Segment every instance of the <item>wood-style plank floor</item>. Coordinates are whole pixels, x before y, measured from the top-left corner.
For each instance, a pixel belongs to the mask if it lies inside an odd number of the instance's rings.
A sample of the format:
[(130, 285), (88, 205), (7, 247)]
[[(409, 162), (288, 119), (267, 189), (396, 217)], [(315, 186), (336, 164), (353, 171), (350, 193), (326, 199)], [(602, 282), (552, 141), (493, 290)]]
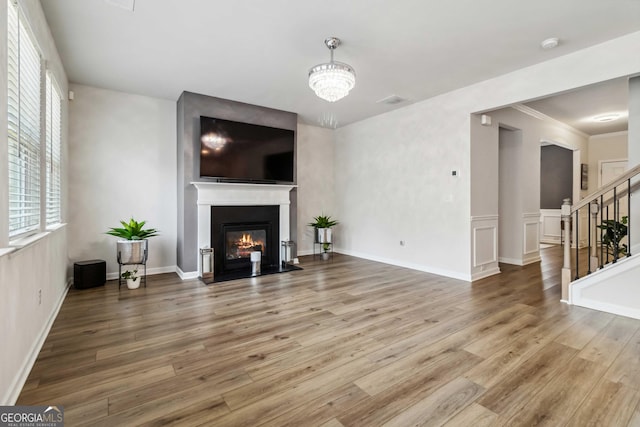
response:
[(149, 277), (148, 289), (118, 291), (116, 283), (83, 291), (71, 289), (17, 403), (29, 405), (64, 405), (67, 426), (205, 425), (210, 426), (401, 426), (426, 425), (469, 426), (531, 425), (610, 426), (640, 425), (640, 321), (560, 303), (560, 247), (543, 249), (543, 262), (523, 267), (502, 265), (502, 274), (471, 283), (336, 254), (332, 262), (302, 258), (303, 271), (233, 281), (207, 286), (196, 280), (181, 282), (174, 273)]

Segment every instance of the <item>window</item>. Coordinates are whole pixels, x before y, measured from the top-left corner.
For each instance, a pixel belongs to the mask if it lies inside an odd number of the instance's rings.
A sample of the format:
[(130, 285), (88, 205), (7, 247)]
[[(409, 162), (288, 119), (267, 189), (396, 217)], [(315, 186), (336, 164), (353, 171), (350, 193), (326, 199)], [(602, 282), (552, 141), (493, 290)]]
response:
[(8, 154), (8, 185), (9, 191), (8, 228), (10, 241), (19, 238), (61, 222), (61, 190), (62, 98), (60, 90), (51, 72), (43, 73), (43, 60), (31, 34), (15, 0), (7, 0), (7, 50)]
[(40, 228), (40, 149), (41, 127), (41, 65), (40, 56), (21, 19), (17, 7), (8, 0), (8, 33), (7, 37), (8, 85), (8, 136), (9, 208), (9, 236), (14, 238)]
[(46, 147), (46, 210), (45, 217), (47, 226), (60, 223), (61, 221), (61, 185), (60, 181), (61, 171), (60, 157), (61, 145), (61, 98), (60, 93), (49, 71), (46, 76), (46, 92), (45, 121), (46, 131), (45, 135)]

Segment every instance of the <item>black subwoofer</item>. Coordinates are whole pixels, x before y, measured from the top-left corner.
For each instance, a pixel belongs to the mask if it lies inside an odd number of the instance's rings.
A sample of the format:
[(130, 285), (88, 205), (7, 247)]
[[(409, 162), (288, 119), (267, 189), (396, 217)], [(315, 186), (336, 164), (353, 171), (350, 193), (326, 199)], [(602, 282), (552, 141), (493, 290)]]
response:
[(87, 261), (82, 261), (74, 263), (74, 287), (77, 289), (83, 289), (102, 286), (106, 283), (106, 261), (102, 260), (89, 260)]

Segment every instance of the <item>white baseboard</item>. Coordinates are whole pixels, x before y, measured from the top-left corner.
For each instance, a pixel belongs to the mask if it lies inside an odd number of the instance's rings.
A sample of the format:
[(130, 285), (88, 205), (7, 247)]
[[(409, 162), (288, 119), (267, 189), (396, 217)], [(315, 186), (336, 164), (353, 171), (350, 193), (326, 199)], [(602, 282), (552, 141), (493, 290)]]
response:
[(498, 262), (501, 263), (509, 264), (514, 265), (523, 266), (524, 264), (522, 259), (516, 259), (503, 257), (499, 257)]
[[(152, 275), (177, 272), (177, 266), (167, 266), (163, 267), (147, 268), (147, 275)], [(118, 272), (111, 272), (106, 275), (107, 280), (113, 280), (118, 279)], [(140, 274), (142, 273), (144, 269), (142, 266), (138, 266), (137, 269)], [(127, 269), (123, 266), (123, 272)]]
[(47, 321), (37, 338), (32, 345), (29, 351), (28, 356), (17, 373), (12, 383), (6, 396), (3, 398), (2, 405), (15, 405), (16, 402), (39, 354), (45, 341), (56, 318), (64, 301), (72, 282), (70, 277), (66, 282), (64, 291), (62, 292)]
[(636, 319), (640, 319), (640, 310), (615, 304), (583, 298), (577, 303), (572, 303), (575, 305), (596, 310)]
[(190, 272), (183, 272), (177, 265), (174, 270), (177, 273), (181, 280), (185, 280), (196, 279), (200, 276), (198, 271)]
[(473, 274), (472, 275), (472, 281), (475, 281), (494, 275), (502, 273), (498, 266), (494, 268), (484, 271), (477, 272)]
[(539, 255), (535, 256), (527, 259), (517, 259), (501, 257), (498, 259), (499, 263), (511, 264), (512, 265), (523, 266), (542, 261)]
[(355, 251), (351, 251), (336, 248), (334, 252), (356, 257), (369, 260), (406, 268), (442, 276), (470, 282), (472, 281), (471, 275), (449, 270), (436, 268), (419, 264), (409, 263), (387, 258), (375, 256)]

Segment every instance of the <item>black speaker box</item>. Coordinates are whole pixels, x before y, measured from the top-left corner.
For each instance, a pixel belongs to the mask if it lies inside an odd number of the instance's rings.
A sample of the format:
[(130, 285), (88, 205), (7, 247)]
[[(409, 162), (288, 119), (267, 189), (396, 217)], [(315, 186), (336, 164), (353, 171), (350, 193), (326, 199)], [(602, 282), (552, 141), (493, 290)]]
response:
[(106, 283), (106, 261), (102, 260), (89, 260), (87, 261), (82, 261), (74, 263), (74, 287), (78, 289), (83, 289), (102, 286)]

